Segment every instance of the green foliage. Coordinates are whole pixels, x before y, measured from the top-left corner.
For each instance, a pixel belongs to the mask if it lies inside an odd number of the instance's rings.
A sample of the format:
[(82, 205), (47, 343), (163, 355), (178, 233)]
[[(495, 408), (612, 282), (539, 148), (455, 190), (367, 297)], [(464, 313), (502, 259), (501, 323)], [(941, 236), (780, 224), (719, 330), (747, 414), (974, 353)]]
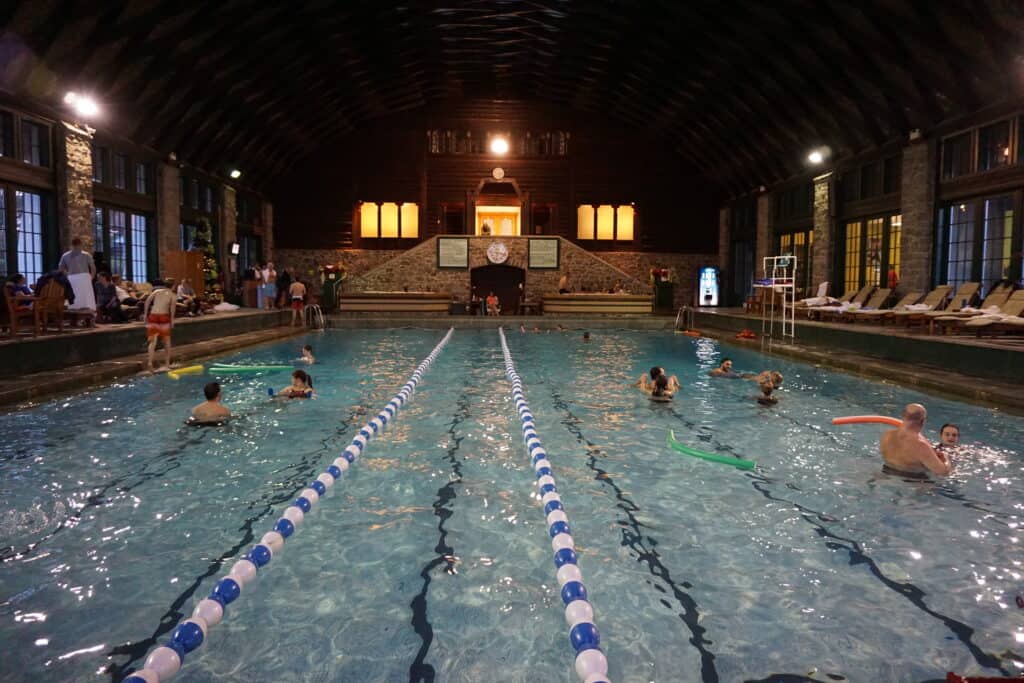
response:
[(222, 294), (219, 282), (219, 271), (216, 259), (216, 250), (213, 240), (213, 230), (209, 221), (205, 218), (200, 218), (197, 223), (197, 227), (192, 247), (203, 254), (203, 265), (206, 299), (217, 302), (222, 301)]

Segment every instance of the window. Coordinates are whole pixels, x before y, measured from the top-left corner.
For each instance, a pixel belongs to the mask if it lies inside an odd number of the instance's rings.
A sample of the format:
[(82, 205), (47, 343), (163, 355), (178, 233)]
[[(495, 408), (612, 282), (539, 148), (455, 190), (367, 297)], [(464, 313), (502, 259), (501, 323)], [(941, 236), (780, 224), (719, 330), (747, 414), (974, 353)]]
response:
[(94, 253), (99, 252), (106, 253), (104, 235), (105, 231), (103, 209), (96, 206), (94, 209)]
[(861, 168), (860, 179), (860, 198), (865, 199), (880, 196), (883, 189), (883, 168), (881, 162), (867, 163)]
[(786, 232), (778, 235), (778, 254), (794, 256), (796, 260), (796, 280), (795, 285), (798, 292), (806, 292), (813, 286), (812, 277), (812, 257), (813, 229), (804, 231)]
[(13, 115), (8, 112), (4, 112), (0, 111), (0, 157), (11, 157), (14, 155), (13, 134)]
[(1005, 277), (1011, 277), (1011, 262), (1014, 214), (1012, 198), (1005, 196), (986, 200), (984, 204), (984, 216), (982, 240), (981, 282), (988, 288)]
[(901, 159), (898, 155), (884, 159), (883, 170), (884, 175), (883, 190), (883, 194), (891, 194), (901, 191)]
[(108, 219), (109, 241), (109, 263), (112, 274), (118, 274), (129, 280), (127, 257), (127, 234), (126, 213), (121, 210), (110, 209), (107, 211)]
[(149, 193), (149, 168), (147, 164), (139, 162), (135, 164), (135, 189), (136, 193), (145, 195)]
[(148, 256), (147, 248), (148, 240), (148, 219), (145, 215), (131, 214), (131, 232), (130, 236), (131, 258), (130, 271), (129, 275), (133, 281), (140, 282), (148, 280), (148, 270), (147, 266)]
[(214, 209), (214, 188), (210, 186), (205, 185), (201, 187), (203, 191), (202, 198), (202, 206), (204, 211), (208, 213), (212, 213)]
[(248, 270), (256, 268), (262, 259), (262, 242), (260, 237), (248, 235), (240, 235), (239, 240), (238, 270), (243, 273)]
[(938, 232), (936, 242), (936, 282), (956, 287), (965, 282), (981, 282), (983, 295), (990, 291), (994, 284), (1005, 278), (1015, 280), (1021, 277), (1019, 254), (1022, 250), (1021, 237), (1015, 225), (1015, 195), (1000, 196), (973, 199), (950, 204), (940, 209)]
[(978, 146), (978, 171), (990, 170), (1008, 165), (1010, 160), (1010, 121), (1002, 121), (979, 129)]
[(237, 200), (237, 219), (239, 223), (250, 224), (250, 219), (249, 202), (247, 198), (239, 196)]
[(803, 218), (812, 218), (814, 202), (813, 197), (814, 190), (812, 181), (779, 192), (774, 203), (774, 213), (777, 224)]
[(198, 180), (191, 180), (190, 185), (189, 204), (192, 209), (198, 210), (200, 205), (200, 186)]
[(49, 150), (48, 127), (43, 125), (26, 120), (22, 120), (21, 126), (22, 132), (22, 158), (25, 163), (44, 167), (50, 165)]
[(8, 265), (7, 250), (7, 229), (6, 192), (0, 187), (0, 276), (6, 275), (10, 273)]
[(634, 240), (635, 211), (632, 205), (600, 205), (596, 207), (586, 204), (578, 206), (577, 213), (578, 228), (577, 233), (578, 240), (620, 241), (630, 241)]
[(17, 271), (24, 275), (29, 282), (34, 283), (43, 273), (43, 240), (44, 232), (42, 202), (42, 195), (20, 190), (15, 191), (16, 201), (17, 259)]
[(127, 169), (128, 161), (126, 156), (122, 154), (114, 154), (112, 158), (113, 184), (117, 189), (127, 189)]
[(943, 143), (942, 158), (942, 179), (952, 179), (967, 174), (971, 172), (971, 133), (968, 132), (948, 139)]
[(94, 142), (91, 147), (92, 153), (93, 175), (93, 181), (96, 183), (105, 183), (106, 174), (106, 160), (107, 152), (106, 148), (97, 146)]
[(402, 203), (388, 202), (381, 203), (369, 202), (362, 202), (359, 209), (360, 231), (360, 237), (371, 239), (382, 238), (395, 239), (400, 237), (404, 239), (413, 239), (418, 238), (418, 226), (419, 210), (417, 204), (406, 202)]
[(181, 251), (190, 251), (194, 246), (197, 229), (197, 225), (184, 223), (180, 225), (181, 235)]
[(842, 243), (842, 279), (845, 292), (858, 290), (864, 286), (871, 285), (893, 289), (898, 285), (901, 251), (902, 216), (898, 214), (848, 222), (845, 226), (845, 234)]
[(187, 179), (183, 176), (179, 178), (179, 204), (182, 208), (186, 205), (187, 185)]

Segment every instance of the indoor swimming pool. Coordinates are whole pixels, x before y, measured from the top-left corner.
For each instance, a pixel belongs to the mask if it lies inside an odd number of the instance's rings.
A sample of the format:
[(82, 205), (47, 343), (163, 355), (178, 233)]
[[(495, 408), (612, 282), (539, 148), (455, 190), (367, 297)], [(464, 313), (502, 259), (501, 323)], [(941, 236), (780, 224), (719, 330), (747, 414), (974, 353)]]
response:
[[(567, 513), (612, 681), (939, 681), (950, 671), (995, 676), (1024, 672), (1024, 573), (1020, 523), (1024, 514), (1023, 418), (670, 332), (611, 330), (533, 333), (505, 332)], [(278, 519), (287, 505), (351, 443), (445, 335), (438, 330), (329, 331), (220, 357), (224, 363), (291, 364), (303, 343), (314, 345), (314, 400), (275, 401), (267, 392), (288, 385), (288, 372), (139, 377), (0, 416), (0, 681), (120, 681), (152, 651)], [(573, 659), (545, 516), (495, 330), (456, 330), (397, 417), (318, 503), (286, 544), (182, 666), (178, 681), (576, 681)], [(931, 438), (943, 422), (957, 422), (966, 446), (951, 477), (933, 483), (910, 483), (880, 473), (879, 425), (831, 426), (831, 417), (860, 414), (896, 415), (911, 400), (926, 404)], [(741, 371), (779, 370), (786, 376), (776, 407), (760, 406), (755, 383), (706, 376), (727, 355)], [(210, 379), (218, 379), (235, 418), (224, 427), (198, 428), (183, 424)], [(679, 377), (683, 387), (672, 403), (654, 403), (631, 384), (654, 364)], [(668, 429), (689, 446), (758, 462), (750, 472), (689, 457), (665, 447)]]

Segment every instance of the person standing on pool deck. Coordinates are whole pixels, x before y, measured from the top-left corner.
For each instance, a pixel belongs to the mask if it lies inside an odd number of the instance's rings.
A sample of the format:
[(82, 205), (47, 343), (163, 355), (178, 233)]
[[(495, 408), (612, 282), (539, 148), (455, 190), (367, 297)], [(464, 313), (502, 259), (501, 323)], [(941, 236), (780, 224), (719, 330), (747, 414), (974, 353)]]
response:
[(154, 372), (154, 357), (157, 340), (162, 340), (163, 345), (166, 356), (164, 365), (160, 370), (169, 370), (171, 362), (171, 331), (173, 327), (176, 304), (176, 298), (173, 292), (165, 286), (164, 282), (158, 279), (153, 281), (154, 288), (151, 294), (147, 297), (143, 313), (143, 318), (146, 322), (146, 327), (148, 343), (148, 368), (150, 372)]
[(913, 402), (905, 407), (902, 416), (902, 425), (883, 434), (880, 441), (880, 451), (884, 459), (883, 472), (915, 479), (926, 479), (929, 472), (943, 476), (949, 475), (951, 469), (947, 461), (921, 437), (927, 415), (925, 406)]
[(209, 382), (204, 387), (204, 395), (207, 400), (192, 408), (190, 421), (200, 424), (214, 424), (222, 422), (232, 416), (229, 409), (221, 403), (221, 385), (217, 382)]
[(708, 375), (712, 377), (737, 378), (742, 376), (732, 370), (733, 362), (730, 358), (724, 358), (721, 362), (719, 367), (708, 372)]
[(292, 326), (305, 324), (303, 316), (304, 310), (304, 301), (306, 294), (306, 286), (297, 278), (291, 284), (289, 288), (289, 297), (291, 302), (292, 314), (292, 319), (291, 324)]
[(570, 293), (570, 283), (568, 271), (562, 275), (559, 281), (558, 286), (558, 294), (566, 294)]

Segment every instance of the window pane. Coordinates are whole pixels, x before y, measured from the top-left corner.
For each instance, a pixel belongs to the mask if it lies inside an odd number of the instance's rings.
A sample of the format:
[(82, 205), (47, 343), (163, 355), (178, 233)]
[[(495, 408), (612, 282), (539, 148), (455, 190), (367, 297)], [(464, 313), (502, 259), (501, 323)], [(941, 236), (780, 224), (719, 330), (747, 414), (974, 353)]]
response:
[(108, 209), (109, 233), (110, 241), (108, 258), (112, 274), (118, 274), (125, 278), (130, 280), (127, 268), (127, 250), (126, 215), (124, 211)]
[(214, 189), (210, 186), (203, 186), (203, 209), (205, 212), (212, 213), (214, 206)]
[(881, 286), (881, 262), (882, 236), (884, 225), (884, 217), (867, 221), (866, 225), (865, 278), (864, 285)]
[(0, 112), (0, 157), (11, 157), (14, 155), (13, 137), (13, 117), (11, 113), (7, 112)]
[(971, 281), (974, 253), (974, 229), (977, 203), (958, 204), (949, 209), (948, 244), (948, 262), (946, 276), (946, 283), (956, 288), (962, 283)]
[(401, 236), (404, 238), (418, 238), (418, 206), (414, 203), (403, 203), (401, 206)]
[(860, 289), (861, 243), (861, 222), (853, 222), (846, 225), (844, 277), (844, 292)]
[(7, 248), (7, 229), (6, 196), (6, 192), (0, 187), (0, 276), (7, 275), (11, 272), (8, 267)]
[(93, 181), (97, 183), (103, 183), (105, 176), (105, 158), (106, 152), (105, 148), (93, 144), (91, 147), (92, 151), (93, 177)]
[(614, 208), (610, 205), (602, 205), (597, 208), (597, 240), (612, 240), (614, 236)]
[(190, 224), (180, 224), (181, 238), (181, 249), (184, 251), (188, 251), (192, 249), (195, 242), (195, 237), (197, 230), (197, 226)]
[(386, 202), (381, 205), (381, 238), (398, 238), (398, 207), (396, 203)]
[(149, 190), (148, 179), (148, 166), (144, 163), (136, 163), (135, 168), (135, 191), (139, 194), (147, 194)]
[(376, 203), (368, 202), (363, 202), (360, 208), (360, 235), (364, 238), (376, 238), (379, 236), (378, 225), (378, 207)]
[(900, 191), (901, 179), (901, 158), (897, 156), (886, 158), (884, 165), (884, 179), (883, 192), (886, 194), (894, 193)]
[(140, 282), (148, 281), (147, 264), (147, 234), (148, 220), (146, 216), (132, 214), (131, 219), (131, 276), (133, 281)]
[(616, 211), (617, 215), (616, 232), (616, 239), (622, 241), (631, 241), (634, 237), (634, 208), (631, 206), (619, 206)]
[(943, 178), (947, 179), (957, 177), (970, 172), (971, 160), (971, 138), (970, 133), (965, 133), (945, 141), (943, 145)]
[(1005, 277), (1011, 277), (1010, 267), (1011, 247), (1013, 232), (1013, 205), (1011, 197), (1000, 197), (984, 201), (984, 217), (982, 253), (982, 282), (986, 291), (990, 291), (993, 285)]
[(198, 181), (192, 180), (190, 184), (189, 203), (192, 208), (198, 210), (199, 208), (199, 203), (200, 187)]
[(865, 164), (861, 170), (860, 198), (864, 199), (878, 196), (882, 194), (882, 169), (880, 161), (875, 163)]
[(40, 166), (49, 166), (49, 152), (48, 127), (24, 120), (22, 120), (22, 158), (25, 163)]
[(784, 234), (779, 237), (779, 247), (778, 251), (779, 255), (792, 255), (792, 234)]
[(983, 171), (1001, 167), (1009, 164), (1010, 145), (1009, 147), (1010, 125), (1009, 121), (1003, 121), (980, 129), (979, 133), (978, 160), (978, 170)]
[(890, 217), (889, 247), (888, 258), (888, 287), (894, 289), (899, 282), (900, 275), (901, 253), (902, 218), (900, 214)]
[(113, 155), (113, 184), (117, 189), (127, 189), (127, 159), (125, 155), (119, 154)]
[(105, 254), (104, 233), (103, 212), (103, 208), (94, 208), (94, 252), (101, 252)]
[(577, 219), (578, 225), (577, 238), (581, 240), (594, 240), (594, 220), (595, 214), (593, 205), (579, 205), (577, 212)]
[(17, 262), (17, 271), (24, 275), (29, 283), (35, 283), (43, 272), (43, 230), (42, 195), (19, 190), (15, 192), (16, 198)]

